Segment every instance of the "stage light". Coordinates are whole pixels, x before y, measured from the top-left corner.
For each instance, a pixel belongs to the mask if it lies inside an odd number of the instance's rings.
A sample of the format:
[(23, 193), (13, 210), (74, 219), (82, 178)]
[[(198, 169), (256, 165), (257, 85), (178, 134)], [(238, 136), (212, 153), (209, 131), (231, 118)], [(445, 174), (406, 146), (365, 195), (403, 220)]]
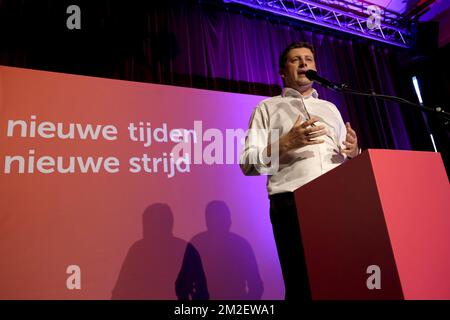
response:
[[(421, 105), (423, 104), (423, 100), (422, 97), (418, 80), (416, 76), (413, 76), (412, 79), (413, 84), (418, 100)], [(422, 112), (424, 120), (428, 130), (433, 147), (435, 152), (438, 152), (436, 146), (434, 139), (434, 138), (429, 127), (428, 120), (425, 114), (423, 113)]]

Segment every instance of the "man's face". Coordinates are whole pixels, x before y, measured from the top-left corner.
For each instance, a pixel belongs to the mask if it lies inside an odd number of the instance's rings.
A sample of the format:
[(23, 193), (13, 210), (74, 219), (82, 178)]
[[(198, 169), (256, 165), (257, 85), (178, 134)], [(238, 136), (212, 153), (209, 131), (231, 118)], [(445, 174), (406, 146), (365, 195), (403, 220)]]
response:
[(311, 69), (316, 71), (316, 67), (314, 57), (312, 51), (308, 48), (297, 48), (291, 49), (288, 53), (286, 63), (283, 70), (280, 72), (284, 80), (286, 87), (290, 87), (302, 92), (308, 89), (312, 86), (312, 82), (305, 76), (305, 72)]

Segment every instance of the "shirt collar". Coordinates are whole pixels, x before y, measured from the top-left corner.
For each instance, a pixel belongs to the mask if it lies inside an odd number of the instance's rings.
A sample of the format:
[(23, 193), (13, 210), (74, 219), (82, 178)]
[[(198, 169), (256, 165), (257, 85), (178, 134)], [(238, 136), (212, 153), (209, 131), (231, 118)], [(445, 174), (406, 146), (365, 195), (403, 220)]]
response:
[(302, 96), (301, 93), (294, 89), (289, 87), (285, 87), (282, 92), (282, 97), (294, 97), (299, 98), (301, 97), (305, 99), (312, 97), (317, 99), (318, 97), (318, 93), (313, 87), (311, 94), (310, 94), (306, 96)]

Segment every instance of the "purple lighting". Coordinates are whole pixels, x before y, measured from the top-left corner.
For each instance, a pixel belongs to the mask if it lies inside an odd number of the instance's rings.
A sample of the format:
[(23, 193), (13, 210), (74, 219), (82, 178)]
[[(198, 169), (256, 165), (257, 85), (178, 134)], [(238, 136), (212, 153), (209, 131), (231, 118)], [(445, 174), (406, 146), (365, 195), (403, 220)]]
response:
[(272, 1), (256, 0), (224, 0), (224, 2), (240, 4), (255, 9), (307, 22), (339, 31), (406, 48), (409, 46), (409, 40), (410, 36), (406, 29), (406, 24), (400, 15), (371, 4), (355, 0), (339, 1), (337, 4), (335, 0), (332, 4), (327, 1), (295, 0), (276, 0)]

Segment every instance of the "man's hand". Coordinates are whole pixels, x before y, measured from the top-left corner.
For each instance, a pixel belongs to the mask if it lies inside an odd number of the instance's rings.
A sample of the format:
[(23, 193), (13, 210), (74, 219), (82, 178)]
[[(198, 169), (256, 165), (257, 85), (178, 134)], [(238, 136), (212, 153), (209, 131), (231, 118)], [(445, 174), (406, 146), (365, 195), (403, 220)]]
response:
[(343, 143), (345, 147), (341, 152), (345, 154), (349, 157), (351, 158), (355, 157), (359, 154), (359, 150), (357, 141), (357, 137), (356, 133), (351, 127), (349, 122), (346, 122), (345, 125), (347, 130), (346, 139)]
[(297, 149), (309, 145), (324, 143), (324, 139), (315, 139), (326, 134), (325, 125), (315, 126), (313, 124), (321, 119), (315, 117), (311, 117), (310, 120), (302, 122), (302, 118), (303, 117), (299, 116), (296, 122), (291, 130), (285, 135), (280, 138), (280, 155), (290, 150)]

